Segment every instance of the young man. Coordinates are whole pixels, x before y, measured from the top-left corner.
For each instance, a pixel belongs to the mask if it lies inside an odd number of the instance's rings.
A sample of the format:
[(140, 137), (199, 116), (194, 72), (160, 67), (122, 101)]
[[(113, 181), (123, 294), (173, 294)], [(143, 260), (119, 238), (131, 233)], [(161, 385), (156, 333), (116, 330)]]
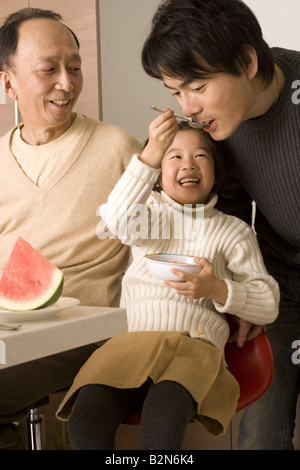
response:
[[(278, 48), (270, 49), (263, 39), (261, 29), (252, 11), (241, 0), (216, 0), (212, 2), (201, 0), (163, 0), (153, 19), (151, 32), (145, 42), (142, 53), (143, 67), (150, 76), (160, 79), (177, 99), (185, 115), (207, 125), (206, 130), (215, 140), (222, 141), (231, 178), (226, 192), (220, 200), (220, 207), (225, 211), (241, 217), (251, 223), (252, 201), (256, 203), (255, 227), (266, 266), (279, 283), (281, 291), (280, 313), (278, 319), (267, 329), (275, 360), (274, 380), (268, 392), (257, 402), (245, 411), (240, 428), (239, 443), (241, 449), (293, 449), (292, 443), (296, 406), (300, 385), (300, 369), (292, 360), (292, 343), (300, 337), (300, 193), (299, 189), (300, 167), (300, 86), (300, 53)], [(256, 326), (241, 322), (238, 343), (242, 345), (247, 335), (256, 335)]]
[[(99, 219), (96, 212), (99, 205), (105, 202), (109, 193), (124, 171), (133, 154), (141, 151), (141, 145), (131, 135), (119, 128), (74, 113), (73, 109), (82, 89), (83, 81), (78, 39), (61, 21), (61, 16), (50, 11), (28, 8), (10, 15), (0, 29), (0, 82), (7, 95), (18, 103), (23, 122), (0, 139), (1, 156), (0, 171), (0, 275), (16, 240), (20, 235), (64, 272), (65, 279), (63, 295), (78, 298), (82, 305), (117, 306), (119, 302), (121, 276), (128, 263), (129, 250), (117, 240), (101, 240), (97, 237), (96, 230)], [(9, 446), (10, 440), (6, 433), (10, 430), (9, 423), (25, 413), (28, 406), (52, 392), (69, 386), (81, 366), (96, 348), (91, 345), (77, 350), (0, 371), (0, 449), (2, 437)]]

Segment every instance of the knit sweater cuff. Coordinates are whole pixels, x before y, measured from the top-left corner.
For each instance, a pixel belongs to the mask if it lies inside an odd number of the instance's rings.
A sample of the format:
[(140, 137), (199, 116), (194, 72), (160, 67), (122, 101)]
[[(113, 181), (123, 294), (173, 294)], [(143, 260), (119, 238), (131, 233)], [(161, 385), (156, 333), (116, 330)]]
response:
[(245, 304), (247, 297), (246, 287), (241, 283), (236, 282), (229, 279), (224, 279), (224, 282), (226, 282), (228, 293), (227, 299), (225, 304), (223, 305), (217, 302), (214, 302), (215, 308), (221, 313), (229, 313), (235, 315), (239, 315)]
[(132, 175), (140, 180), (144, 181), (149, 184), (154, 184), (157, 180), (160, 175), (162, 169), (158, 168), (153, 168), (147, 165), (140, 160), (138, 154), (134, 154), (127, 168), (127, 171)]

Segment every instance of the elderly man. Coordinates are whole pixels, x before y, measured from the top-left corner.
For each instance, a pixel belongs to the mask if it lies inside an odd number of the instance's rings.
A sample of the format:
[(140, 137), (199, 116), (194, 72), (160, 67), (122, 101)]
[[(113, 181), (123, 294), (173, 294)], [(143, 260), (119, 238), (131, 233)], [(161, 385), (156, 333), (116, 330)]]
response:
[[(17, 101), (23, 119), (22, 123), (0, 139), (1, 156), (0, 173), (0, 275), (16, 240), (20, 235), (64, 272), (65, 280), (63, 295), (78, 298), (83, 305), (118, 306), (121, 277), (129, 258), (128, 248), (116, 240), (100, 240), (97, 236), (96, 229), (99, 219), (96, 213), (98, 206), (106, 201), (108, 195), (124, 170), (133, 154), (141, 151), (141, 145), (137, 140), (122, 129), (93, 120), (72, 111), (82, 89), (83, 83), (78, 39), (72, 31), (62, 23), (60, 15), (46, 10), (28, 8), (10, 15), (0, 29), (0, 83), (9, 97)], [(65, 353), (0, 371), (0, 448), (11, 443), (6, 431), (10, 430), (10, 423), (25, 413), (30, 404), (52, 392), (68, 386), (79, 369), (96, 347), (92, 345)]]

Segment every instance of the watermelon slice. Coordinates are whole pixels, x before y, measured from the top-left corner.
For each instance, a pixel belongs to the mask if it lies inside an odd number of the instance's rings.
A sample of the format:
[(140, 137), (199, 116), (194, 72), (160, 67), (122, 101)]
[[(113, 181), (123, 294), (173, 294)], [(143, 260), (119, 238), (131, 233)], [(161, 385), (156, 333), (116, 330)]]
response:
[(64, 281), (64, 275), (54, 264), (43, 256), (37, 251), (27, 242), (19, 237), (12, 251), (5, 268), (0, 283), (0, 307), (10, 310), (22, 311), (40, 309), (48, 306), (56, 302), (61, 295)]

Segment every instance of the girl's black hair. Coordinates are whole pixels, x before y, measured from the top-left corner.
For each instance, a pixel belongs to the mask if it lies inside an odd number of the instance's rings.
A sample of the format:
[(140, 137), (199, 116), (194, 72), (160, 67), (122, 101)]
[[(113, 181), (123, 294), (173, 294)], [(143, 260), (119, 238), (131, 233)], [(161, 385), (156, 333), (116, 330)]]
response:
[(153, 18), (151, 31), (143, 46), (142, 55), (142, 64), (146, 73), (155, 78), (162, 79), (162, 74), (173, 78), (177, 78), (188, 81), (209, 77), (213, 73), (222, 72), (240, 76), (250, 62), (249, 46), (255, 50), (258, 58), (258, 75), (266, 88), (271, 83), (274, 73), (274, 62), (270, 48), (263, 38), (261, 28), (255, 16), (249, 7), (240, 0), (163, 0)]
[[(59, 22), (62, 18), (61, 15), (50, 10), (46, 10), (37, 8), (24, 8), (8, 16), (0, 28), (0, 71), (3, 71), (5, 67), (12, 68), (12, 59), (16, 52), (18, 44), (19, 34), (18, 34), (20, 25), (27, 20), (36, 19), (51, 19)], [(65, 25), (64, 25), (70, 32), (73, 36), (79, 50), (80, 47), (79, 40), (73, 31)]]

